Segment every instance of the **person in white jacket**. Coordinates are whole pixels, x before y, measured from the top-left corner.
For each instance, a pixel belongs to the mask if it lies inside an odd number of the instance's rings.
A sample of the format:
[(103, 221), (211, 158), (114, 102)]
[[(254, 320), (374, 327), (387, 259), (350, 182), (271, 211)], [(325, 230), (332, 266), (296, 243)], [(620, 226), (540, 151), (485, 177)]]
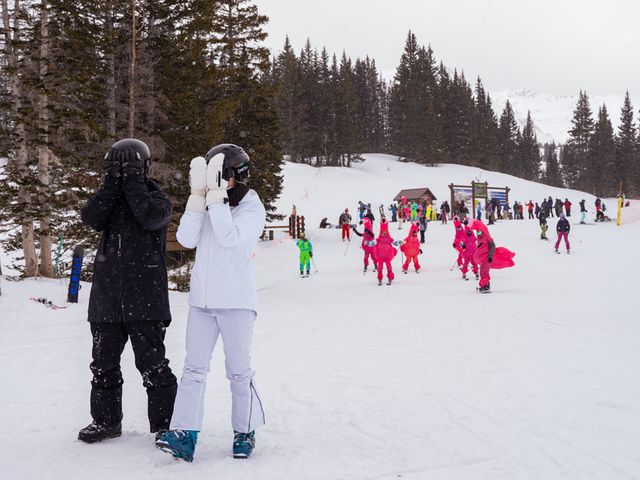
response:
[(204, 157), (193, 158), (190, 167), (191, 192), (177, 232), (177, 239), (183, 246), (196, 249), (196, 256), (190, 284), (189, 309), (186, 338), (186, 356), (182, 378), (178, 388), (170, 430), (161, 435), (156, 444), (160, 449), (186, 461), (192, 461), (203, 418), (206, 382), (213, 350), (220, 335), (224, 348), (226, 375), (230, 382), (232, 398), (232, 426), (234, 431), (233, 454), (234, 458), (248, 458), (255, 445), (255, 428), (263, 424), (265, 420), (261, 401), (256, 389), (250, 356), (252, 333), (257, 313), (257, 295), (252, 253), (265, 226), (265, 209), (256, 192), (248, 188), (243, 181), (248, 177), (249, 158), (242, 148), (229, 143), (213, 147)]

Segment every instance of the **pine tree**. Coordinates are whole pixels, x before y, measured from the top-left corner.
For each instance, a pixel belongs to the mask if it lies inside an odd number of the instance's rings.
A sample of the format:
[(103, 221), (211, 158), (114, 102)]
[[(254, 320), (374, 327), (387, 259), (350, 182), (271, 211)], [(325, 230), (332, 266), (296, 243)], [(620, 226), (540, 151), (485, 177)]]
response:
[(547, 144), (546, 142), (543, 148), (544, 152), (543, 161), (545, 165), (545, 171), (542, 177), (543, 182), (549, 185), (557, 187), (564, 187), (562, 180), (555, 143)]
[(628, 195), (635, 194), (639, 186), (634, 183), (634, 171), (637, 167), (638, 159), (637, 136), (636, 127), (633, 118), (633, 110), (628, 92), (627, 90), (621, 111), (620, 122), (616, 139), (616, 154), (612, 172), (615, 183), (615, 189), (619, 189), (622, 184), (622, 190)]
[(594, 123), (588, 97), (586, 92), (580, 91), (579, 99), (573, 114), (572, 127), (569, 131), (569, 138), (566, 146), (570, 148), (569, 154), (562, 163), (563, 175), (566, 185), (571, 188), (582, 187), (583, 177), (588, 164), (589, 148), (590, 139), (594, 129)]
[(617, 183), (613, 175), (615, 170), (616, 152), (613, 130), (606, 107), (604, 104), (599, 109), (598, 116), (594, 131), (590, 142), (588, 167), (585, 172), (583, 184), (587, 186), (589, 191), (597, 196), (610, 195), (614, 197), (616, 193)]
[(407, 36), (403, 53), (390, 90), (389, 121), (390, 146), (396, 154), (406, 158), (415, 159), (419, 158), (419, 150), (420, 135), (419, 128), (420, 116), (418, 104), (416, 83), (419, 55), (419, 48), (416, 36), (410, 31)]
[(24, 256), (26, 276), (34, 276), (38, 274), (38, 263), (34, 223), (37, 212), (36, 194), (37, 182), (33, 172), (38, 170), (33, 165), (33, 159), (30, 155), (31, 140), (28, 127), (33, 121), (33, 113), (29, 88), (29, 79), (34, 80), (34, 75), (28, 59), (33, 12), (29, 3), (13, 2), (13, 9), (9, 9), (8, 0), (2, 0), (3, 42), (3, 54), (7, 68), (4, 72), (10, 99), (7, 112), (10, 127), (3, 130), (9, 131), (8, 162), (5, 171), (6, 176), (0, 199), (2, 207), (0, 219), (3, 223), (10, 221), (20, 228), (19, 235), (8, 241), (17, 248), (21, 248)]
[(473, 132), (473, 148), (476, 154), (472, 159), (472, 165), (488, 169), (498, 169), (498, 155), (497, 138), (498, 122), (492, 107), (490, 96), (486, 92), (480, 78), (478, 76), (474, 93), (475, 101)]
[(526, 122), (519, 139), (518, 152), (520, 167), (519, 169), (521, 177), (530, 180), (535, 180), (538, 178), (540, 161), (540, 156), (538, 143), (534, 124), (529, 111)]
[(339, 149), (341, 158), (340, 165), (350, 167), (352, 162), (357, 154), (357, 146), (355, 132), (351, 127), (355, 111), (356, 93), (354, 87), (354, 78), (351, 59), (347, 57), (346, 52), (343, 52), (339, 66), (337, 84), (339, 102), (335, 111), (336, 119), (336, 142)]
[(223, 115), (221, 119), (221, 134), (217, 143), (229, 142), (238, 144), (246, 149), (252, 160), (252, 172), (249, 184), (258, 192), (270, 218), (275, 214), (275, 201), (279, 196), (282, 186), (282, 154), (278, 142), (280, 132), (277, 112), (275, 108), (275, 88), (269, 83), (270, 64), (269, 51), (260, 43), (266, 38), (266, 34), (262, 29), (262, 25), (268, 20), (266, 16), (260, 15), (254, 5), (247, 5), (248, 0), (226, 0), (218, 3), (213, 15), (214, 21), (214, 56), (216, 64), (221, 71), (221, 98), (216, 102)]
[(459, 74), (454, 69), (454, 75), (449, 85), (449, 91), (445, 93), (446, 102), (444, 112), (441, 117), (444, 142), (444, 148), (451, 162), (466, 165), (470, 165), (476, 161), (477, 153), (473, 151), (475, 106), (472, 89), (466, 80), (463, 73)]
[(301, 123), (301, 118), (300, 105), (298, 96), (300, 79), (299, 74), (298, 61), (287, 36), (282, 50), (277, 57), (274, 66), (274, 81), (277, 88), (276, 98), (275, 99), (280, 120), (282, 127), (282, 142), (284, 153), (288, 156), (291, 161), (298, 161), (299, 157), (297, 137)]
[(519, 161), (518, 148), (520, 141), (521, 134), (512, 108), (510, 102), (507, 100), (500, 118), (497, 139), (499, 155), (499, 162), (500, 164), (499, 171), (517, 176), (523, 176), (522, 168)]

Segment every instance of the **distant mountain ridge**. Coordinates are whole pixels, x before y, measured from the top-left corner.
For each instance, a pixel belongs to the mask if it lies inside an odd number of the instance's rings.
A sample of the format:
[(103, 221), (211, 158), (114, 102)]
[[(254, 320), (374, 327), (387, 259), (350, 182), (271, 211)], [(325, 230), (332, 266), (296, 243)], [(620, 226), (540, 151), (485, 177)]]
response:
[[(524, 125), (529, 110), (536, 128), (537, 138), (540, 143), (551, 142), (562, 143), (566, 142), (579, 92), (574, 95), (564, 95), (541, 93), (526, 89), (489, 92), (491, 97), (494, 110), (498, 119), (508, 99), (509, 100), (520, 125)], [(624, 99), (624, 93), (614, 94), (591, 94), (587, 92), (595, 121), (599, 107), (604, 103), (606, 105), (615, 133), (619, 123), (620, 112)], [(634, 110), (634, 119), (637, 127), (638, 121), (638, 107), (640, 107), (640, 94), (629, 93)]]

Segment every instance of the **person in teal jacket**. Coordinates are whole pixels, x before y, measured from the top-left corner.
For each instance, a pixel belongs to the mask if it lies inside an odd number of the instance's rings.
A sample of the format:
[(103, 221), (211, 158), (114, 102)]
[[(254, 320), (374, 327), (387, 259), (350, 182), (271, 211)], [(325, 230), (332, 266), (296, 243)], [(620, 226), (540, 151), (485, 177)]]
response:
[[(300, 273), (301, 277), (309, 277), (310, 273), (310, 263), (313, 256), (313, 247), (311, 242), (306, 238), (304, 233), (301, 233), (299, 239), (296, 244), (300, 251)], [(306, 276), (304, 272), (306, 268)]]

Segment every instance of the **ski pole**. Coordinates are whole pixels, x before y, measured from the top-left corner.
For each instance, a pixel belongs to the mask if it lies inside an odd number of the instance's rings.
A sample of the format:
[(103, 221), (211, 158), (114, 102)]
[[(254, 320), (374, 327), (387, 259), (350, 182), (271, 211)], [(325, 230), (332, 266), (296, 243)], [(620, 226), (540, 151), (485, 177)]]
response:
[(347, 256), (346, 255), (348, 250), (351, 242), (350, 243), (350, 238), (347, 238), (347, 245), (346, 247), (343, 255)]
[(457, 259), (456, 259), (453, 264), (451, 268), (450, 267), (450, 271), (454, 271), (453, 270), (457, 263)]
[(317, 268), (314, 260), (312, 256), (311, 258), (311, 261), (313, 265), (314, 269), (314, 273), (318, 274), (318, 270)]

